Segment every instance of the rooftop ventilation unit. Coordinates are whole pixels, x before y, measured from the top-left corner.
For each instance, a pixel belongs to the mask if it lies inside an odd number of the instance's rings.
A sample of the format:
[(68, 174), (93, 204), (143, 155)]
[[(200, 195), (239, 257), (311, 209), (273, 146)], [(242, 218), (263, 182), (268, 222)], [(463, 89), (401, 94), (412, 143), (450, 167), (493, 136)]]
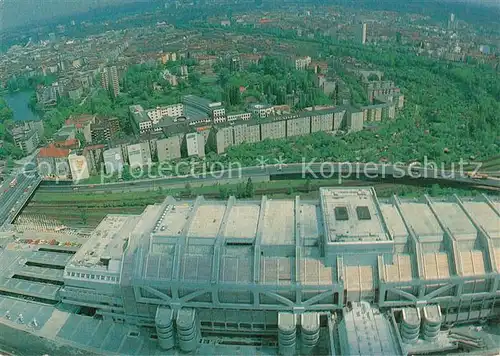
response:
[(346, 221), (349, 219), (348, 212), (347, 208), (343, 206), (338, 206), (340, 207), (335, 207), (334, 211), (335, 213), (335, 219), (339, 221)]
[(367, 206), (358, 206), (357, 208), (356, 206), (356, 211), (358, 219), (359, 220), (371, 220), (371, 215), (369, 210)]

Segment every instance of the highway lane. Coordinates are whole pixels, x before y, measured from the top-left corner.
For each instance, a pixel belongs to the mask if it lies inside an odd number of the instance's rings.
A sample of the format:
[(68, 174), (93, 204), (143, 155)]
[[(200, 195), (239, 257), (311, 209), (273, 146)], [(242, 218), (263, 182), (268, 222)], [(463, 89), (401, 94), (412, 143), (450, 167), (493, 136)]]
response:
[(299, 175), (304, 178), (309, 177), (313, 179), (318, 178), (333, 178), (337, 173), (340, 179), (356, 179), (364, 177), (371, 178), (396, 178), (429, 179), (485, 186), (495, 188), (500, 188), (500, 180), (492, 178), (482, 179), (474, 179), (460, 175), (456, 172), (450, 171), (430, 169), (414, 166), (396, 166), (388, 164), (321, 162), (272, 165), (258, 167), (252, 167), (236, 168), (229, 170), (200, 173), (193, 172), (184, 176), (174, 176), (103, 184), (85, 185), (45, 184), (39, 188), (43, 191), (64, 192), (76, 190), (88, 192), (109, 191), (116, 192), (125, 190), (142, 190), (154, 188), (160, 186), (169, 186), (196, 182), (205, 184), (216, 183), (221, 180), (254, 178), (285, 175)]
[(9, 177), (8, 183), (2, 189), (0, 199), (0, 228), (6, 224), (10, 224), (17, 214), (22, 208), (31, 195), (38, 186), (39, 176), (37, 175), (30, 175), (21, 173), (16, 176), (17, 183), (14, 187), (10, 187), (9, 184), (15, 177)]

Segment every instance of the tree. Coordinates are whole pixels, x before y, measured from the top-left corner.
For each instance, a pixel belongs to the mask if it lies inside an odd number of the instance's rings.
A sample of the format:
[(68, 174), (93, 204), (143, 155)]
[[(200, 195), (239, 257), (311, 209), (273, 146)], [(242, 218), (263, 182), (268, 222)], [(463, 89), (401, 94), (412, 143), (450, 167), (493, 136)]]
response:
[(238, 183), (236, 189), (236, 198), (244, 198), (246, 193), (245, 189), (245, 185), (242, 183)]
[(188, 181), (185, 185), (185, 194), (189, 197), (191, 197), (193, 193), (191, 184)]
[(85, 225), (87, 224), (88, 219), (88, 215), (86, 209), (83, 209), (83, 207), (80, 211), (80, 217), (82, 221), (82, 224)]
[(305, 184), (305, 188), (306, 192), (309, 192), (307, 193), (311, 192), (312, 188), (311, 183), (311, 179), (309, 178), (307, 178)]
[(221, 200), (224, 200), (228, 198), (228, 190), (227, 188), (223, 186), (219, 186), (219, 196)]
[(247, 181), (245, 189), (245, 193), (246, 197), (251, 198), (254, 196), (255, 192), (255, 190), (253, 184), (252, 179), (249, 177)]

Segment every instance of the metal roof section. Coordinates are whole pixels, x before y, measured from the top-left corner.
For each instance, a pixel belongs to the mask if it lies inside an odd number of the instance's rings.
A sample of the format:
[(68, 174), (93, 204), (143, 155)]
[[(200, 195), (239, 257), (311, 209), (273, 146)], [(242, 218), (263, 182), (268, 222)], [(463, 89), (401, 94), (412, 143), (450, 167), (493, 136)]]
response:
[(441, 220), (442, 220), (446, 227), (450, 229), (453, 235), (457, 239), (468, 239), (475, 238), (477, 234), (477, 230), (471, 222), (458, 204), (453, 202), (434, 202), (433, 207)]
[(462, 203), (465, 209), (471, 214), (486, 231), (490, 236), (500, 238), (500, 217), (486, 202), (472, 201), (463, 201)]
[(339, 326), (339, 334), (341, 354), (346, 355), (398, 355), (402, 353), (400, 347), (391, 330), (392, 326), (385, 316), (365, 302), (356, 303), (352, 303), (352, 308), (345, 308), (343, 311), (343, 318)]
[(389, 235), (385, 232), (381, 216), (375, 199), (373, 190), (364, 188), (354, 189), (332, 189), (320, 188), (320, 197), (327, 238), (327, 243), (336, 243), (360, 241), (386, 241), (390, 239)]
[(424, 259), (423, 263), (424, 269), (424, 278), (432, 280), (444, 279), (448, 279), (450, 277), (449, 262), (448, 254), (445, 252), (435, 252), (424, 254)]
[(405, 225), (403, 220), (396, 207), (391, 203), (389, 204), (382, 204), (380, 208), (385, 219), (388, 229), (390, 233), (394, 238), (395, 242), (406, 242), (408, 236), (408, 232)]
[(393, 264), (385, 264), (385, 271), (384, 269), (385, 277), (385, 281), (390, 282), (407, 282), (413, 279), (412, 271), (411, 256), (407, 254), (398, 254), (394, 257)]
[(307, 257), (300, 260), (300, 276), (299, 280), (302, 285), (315, 286), (328, 286), (333, 284), (333, 272), (331, 266), (326, 266), (322, 260), (314, 258), (307, 258)]
[(433, 213), (426, 203), (414, 202), (407, 202), (403, 201), (401, 204), (401, 210), (411, 227), (417, 235), (420, 241), (424, 242), (429, 241), (441, 241), (443, 237), (443, 231)]

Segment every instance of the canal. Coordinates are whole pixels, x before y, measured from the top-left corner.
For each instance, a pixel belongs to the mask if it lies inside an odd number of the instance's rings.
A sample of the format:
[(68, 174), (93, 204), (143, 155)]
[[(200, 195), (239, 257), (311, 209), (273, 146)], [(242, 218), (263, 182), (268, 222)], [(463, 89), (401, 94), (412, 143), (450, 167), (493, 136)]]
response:
[(9, 107), (13, 112), (13, 117), (14, 121), (23, 121), (38, 120), (40, 119), (38, 115), (30, 109), (29, 105), (30, 99), (33, 93), (32, 91), (20, 91), (18, 92), (5, 94), (3, 97)]

